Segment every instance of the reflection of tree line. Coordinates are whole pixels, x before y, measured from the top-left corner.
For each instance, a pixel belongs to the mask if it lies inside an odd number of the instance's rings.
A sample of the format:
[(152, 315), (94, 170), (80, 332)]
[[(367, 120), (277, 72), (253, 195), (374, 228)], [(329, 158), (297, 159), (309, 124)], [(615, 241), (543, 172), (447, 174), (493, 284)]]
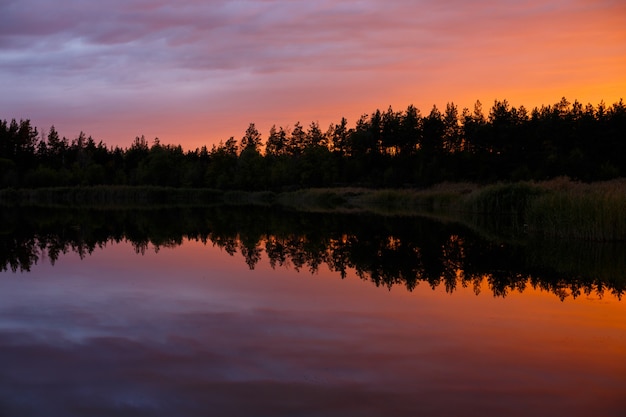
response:
[(621, 297), (625, 287), (623, 247), (616, 245), (599, 245), (586, 242), (583, 246), (558, 246), (551, 242), (535, 242), (531, 245), (511, 245), (487, 241), (455, 225), (446, 225), (419, 218), (397, 218), (365, 216), (307, 214), (245, 208), (214, 208), (205, 209), (126, 211), (5, 210), (0, 216), (0, 268), (4, 270), (28, 270), (45, 256), (52, 264), (64, 253), (77, 252), (81, 258), (112, 242), (130, 241), (139, 254), (147, 250), (180, 245), (186, 239), (196, 240), (219, 247), (231, 255), (241, 254), (249, 267), (253, 270), (265, 254), (272, 268), (284, 267), (315, 272), (323, 265), (345, 277), (350, 269), (363, 279), (385, 287), (401, 285), (411, 290), (423, 281), (433, 288), (443, 285), (449, 293), (460, 287), (472, 287), (477, 293), (486, 284), (494, 295), (501, 296), (530, 286), (550, 291), (562, 298), (588, 293), (609, 291)]

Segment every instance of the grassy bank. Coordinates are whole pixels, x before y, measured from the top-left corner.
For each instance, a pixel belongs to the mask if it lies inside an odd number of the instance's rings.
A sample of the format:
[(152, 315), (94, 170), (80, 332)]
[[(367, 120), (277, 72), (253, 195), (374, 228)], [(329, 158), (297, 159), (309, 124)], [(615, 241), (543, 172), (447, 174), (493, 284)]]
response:
[(626, 179), (622, 179), (593, 183), (580, 183), (561, 178), (537, 183), (519, 183), (494, 185), (478, 189), (462, 200), (460, 206), (464, 213), (505, 214), (515, 216), (519, 223), (528, 233), (554, 237), (601, 241), (626, 240)]
[(525, 217), (531, 231), (537, 233), (553, 236), (560, 236), (590, 240), (626, 240), (626, 178), (607, 182), (591, 184), (581, 184), (564, 181), (555, 181), (544, 184), (545, 191), (535, 198), (527, 209)]
[(205, 189), (112, 186), (94, 187), (76, 187), (12, 190), (0, 190), (0, 205), (111, 207), (201, 206), (214, 204), (280, 206), (302, 211), (331, 212), (372, 212), (384, 215), (430, 215), (468, 223), (493, 230), (512, 227), (513, 231), (554, 237), (604, 241), (626, 240), (626, 179), (584, 184), (561, 178), (545, 182), (524, 182), (479, 186), (468, 183), (441, 184), (427, 189), (389, 189), (341, 188), (309, 189), (278, 193), (266, 191), (260, 192), (224, 191)]
[(276, 200), (280, 204), (300, 209), (323, 211), (349, 210), (354, 211), (370, 211), (390, 215), (428, 214), (466, 222), (490, 229), (511, 228), (515, 231), (553, 237), (603, 241), (626, 240), (626, 179), (622, 179), (586, 184), (561, 178), (543, 182), (525, 182), (480, 186), (464, 183), (442, 184), (423, 190), (408, 189), (376, 190), (347, 188), (303, 190), (279, 195)]
[(142, 186), (138, 187), (128, 186), (95, 186), (91, 187), (61, 187), (30, 189), (6, 189), (0, 190), (0, 205), (9, 206), (75, 207), (129, 208), (151, 206), (201, 206), (222, 203), (224, 193), (217, 190)]

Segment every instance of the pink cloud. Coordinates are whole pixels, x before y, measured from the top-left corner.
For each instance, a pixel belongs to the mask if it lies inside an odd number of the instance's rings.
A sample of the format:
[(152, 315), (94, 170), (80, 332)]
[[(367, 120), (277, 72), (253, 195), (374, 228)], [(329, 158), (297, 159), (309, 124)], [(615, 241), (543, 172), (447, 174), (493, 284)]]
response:
[(624, 90), (626, 32), (623, 25), (626, 7), (619, 1), (528, 1), (514, 3), (485, 0), (477, 2), (433, 2), (357, 0), (312, 2), (277, 0), (236, 2), (220, 1), (126, 1), (98, 2), (23, 0), (0, 4), (0, 86), (9, 98), (0, 100), (0, 118), (31, 118), (36, 125), (68, 125), (67, 136), (84, 129), (111, 144), (127, 144), (140, 131), (192, 147), (237, 135), (253, 120), (266, 131), (272, 123), (318, 120), (323, 126), (344, 116), (353, 119), (366, 112), (391, 104), (400, 109), (413, 102), (424, 110), (451, 101), (470, 106), (476, 98), (488, 103), (505, 95), (510, 101), (523, 100), (528, 107), (556, 101), (564, 94), (584, 101), (602, 98), (609, 102), (617, 100)]

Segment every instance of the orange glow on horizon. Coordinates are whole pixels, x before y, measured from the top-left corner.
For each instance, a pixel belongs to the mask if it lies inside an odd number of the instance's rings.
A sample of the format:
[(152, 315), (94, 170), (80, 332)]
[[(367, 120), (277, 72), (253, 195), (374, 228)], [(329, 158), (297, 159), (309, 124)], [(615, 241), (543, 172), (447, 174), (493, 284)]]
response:
[[(144, 135), (150, 141), (157, 137), (165, 144), (180, 144), (186, 149), (213, 145), (232, 137), (240, 139), (249, 123), (254, 122), (265, 139), (272, 124), (285, 127), (317, 121), (322, 129), (346, 116), (351, 127), (361, 115), (390, 106), (400, 112), (411, 104), (427, 114), (434, 104), (441, 108), (452, 101), (461, 109), (480, 99), (486, 112), (495, 100), (508, 100), (513, 106), (531, 108), (557, 103), (563, 96), (574, 102), (611, 105), (626, 96), (626, 2), (602, 1), (483, 3), (455, 2), (444, 9), (436, 2), (400, 2), (396, 1), (300, 3), (250, 2), (250, 10), (233, 5), (207, 10), (197, 1), (173, 16), (167, 2), (148, 8), (131, 0), (117, 10), (96, 7), (76, 17), (70, 8), (44, 8), (43, 13), (82, 24), (58, 25), (12, 8), (6, 11), (19, 33), (6, 36), (7, 52), (0, 61), (0, 79), (10, 100), (0, 101), (0, 118), (28, 118), (42, 131), (54, 124), (60, 134), (72, 139), (81, 131), (110, 146), (130, 146), (134, 137)], [(54, 51), (41, 47), (39, 39), (55, 43)], [(213, 23), (215, 32), (206, 28), (207, 19)]]

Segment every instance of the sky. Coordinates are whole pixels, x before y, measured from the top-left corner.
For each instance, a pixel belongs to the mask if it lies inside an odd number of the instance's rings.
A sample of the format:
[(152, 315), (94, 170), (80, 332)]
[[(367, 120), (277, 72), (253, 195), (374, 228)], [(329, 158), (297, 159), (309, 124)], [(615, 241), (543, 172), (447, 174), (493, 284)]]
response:
[(317, 121), (323, 129), (345, 116), (352, 127), (360, 115), (391, 106), (398, 112), (413, 104), (427, 115), (434, 104), (443, 109), (448, 101), (469, 109), (479, 99), (487, 111), (496, 98), (529, 108), (556, 103), (562, 97), (596, 105), (603, 99), (609, 105), (626, 96), (626, 2), (619, 0), (476, 0), (249, 0), (245, 1), (207, 0), (0, 0), (0, 120), (28, 119), (44, 133), (53, 124), (61, 135), (73, 139), (82, 131), (109, 146), (129, 147), (136, 136), (144, 135), (150, 142), (157, 136), (163, 144), (180, 144), (186, 149), (213, 145), (232, 136), (239, 140), (250, 123), (254, 123), (265, 139), (272, 124), (285, 127)]

